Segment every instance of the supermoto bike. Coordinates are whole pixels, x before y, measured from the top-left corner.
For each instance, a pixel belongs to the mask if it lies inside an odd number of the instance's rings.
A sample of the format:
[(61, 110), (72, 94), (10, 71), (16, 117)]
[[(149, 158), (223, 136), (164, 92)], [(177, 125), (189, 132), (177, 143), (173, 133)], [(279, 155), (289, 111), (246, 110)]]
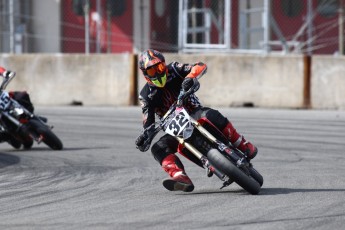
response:
[(16, 100), (10, 97), (9, 93), (5, 89), (11, 80), (15, 77), (15, 73), (13, 72), (8, 76), (4, 76), (2, 83), (0, 87), (0, 132), (5, 133), (10, 136), (10, 138), (20, 144), (18, 145), (11, 144), (14, 147), (19, 149), (22, 143), (25, 149), (30, 149), (32, 146), (35, 140), (38, 144), (42, 142), (54, 150), (60, 150), (64, 147), (61, 141), (51, 130), (53, 127), (47, 125), (47, 119), (44, 117), (38, 116), (31, 112)]
[(178, 140), (180, 145), (185, 148), (200, 161), (199, 165), (206, 169), (209, 177), (214, 174), (223, 182), (221, 189), (228, 186), (234, 182), (236, 183), (249, 193), (254, 195), (259, 193), (263, 182), (263, 177), (253, 166), (247, 158), (245, 154), (233, 146), (230, 142), (210, 121), (205, 118), (198, 120), (193, 119), (186, 110), (183, 105), (184, 99), (199, 89), (199, 82), (195, 79), (196, 84), (186, 92), (182, 90), (177, 101), (175, 102), (161, 119), (144, 130), (144, 135), (148, 136), (144, 143), (145, 147), (145, 151), (147, 151), (153, 139), (158, 132), (162, 130), (174, 137)]

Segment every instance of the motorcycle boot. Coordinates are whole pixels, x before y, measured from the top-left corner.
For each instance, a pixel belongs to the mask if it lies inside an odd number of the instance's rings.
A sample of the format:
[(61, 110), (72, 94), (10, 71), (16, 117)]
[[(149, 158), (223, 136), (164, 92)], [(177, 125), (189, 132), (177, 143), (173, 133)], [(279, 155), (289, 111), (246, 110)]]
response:
[(229, 121), (228, 123), (224, 129), (223, 128), (222, 132), (228, 139), (232, 144), (233, 146), (241, 151), (246, 155), (249, 160), (253, 159), (257, 154), (258, 150), (256, 146), (255, 146), (244, 138), (242, 135), (241, 136)]
[(171, 178), (170, 178), (163, 180), (163, 185), (167, 190), (174, 191), (179, 191), (190, 192), (194, 190), (194, 186), (192, 182), (185, 172), (183, 164), (175, 154), (171, 154), (169, 155), (163, 159), (162, 164), (162, 168), (169, 174)]

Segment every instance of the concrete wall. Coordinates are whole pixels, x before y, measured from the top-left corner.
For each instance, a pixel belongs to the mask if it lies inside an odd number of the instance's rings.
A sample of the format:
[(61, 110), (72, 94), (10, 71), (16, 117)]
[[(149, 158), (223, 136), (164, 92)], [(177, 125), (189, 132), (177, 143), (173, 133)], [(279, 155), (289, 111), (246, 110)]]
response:
[(312, 68), (311, 93), (312, 97), (311, 98), (312, 108), (319, 109), (345, 109), (345, 57), (321, 56), (312, 56)]
[(242, 106), (245, 104), (252, 104), (259, 107), (294, 108), (299, 108), (303, 106), (303, 56), (290, 56), (272, 55), (268, 56), (252, 55), (188, 55), (178, 56), (172, 54), (166, 56), (167, 63), (174, 60), (185, 63), (191, 63), (201, 61), (208, 65), (208, 72), (200, 79), (201, 87), (197, 94), (201, 100), (205, 105), (222, 106)]
[[(145, 81), (139, 70), (137, 83), (135, 74), (137, 67), (133, 54), (117, 54), (113, 55), (107, 54), (94, 55), (64, 54), (42, 54), (10, 55), (2, 54), (0, 58), (0, 65), (17, 72), (17, 77), (8, 85), (8, 90), (27, 90), (30, 94), (35, 105), (67, 105), (75, 101), (79, 101), (86, 105), (100, 105), (123, 106), (131, 105), (136, 102), (136, 97)], [(208, 66), (208, 72), (200, 79), (201, 87), (197, 94), (204, 105), (213, 106), (234, 106), (253, 105), (257, 107), (278, 108), (304, 108), (305, 86), (305, 65), (303, 56), (293, 56), (271, 55), (266, 56), (225, 54), (193, 55), (165, 54), (167, 62), (178, 61), (184, 63), (192, 63), (203, 60)], [(311, 71), (311, 108), (322, 109), (345, 109), (345, 67), (344, 63), (345, 58), (339, 57), (313, 56)]]
[(134, 74), (131, 71), (134, 64), (133, 56), (129, 54), (117, 55), (80, 55), (74, 54), (68, 55), (41, 55), (28, 54), (26, 55), (0, 55), (0, 65), (17, 72), (17, 75), (8, 86), (7, 90), (27, 90), (31, 95), (33, 102), (37, 105), (65, 105), (69, 104), (73, 101), (80, 101), (85, 105), (128, 105), (130, 100), (130, 76)]

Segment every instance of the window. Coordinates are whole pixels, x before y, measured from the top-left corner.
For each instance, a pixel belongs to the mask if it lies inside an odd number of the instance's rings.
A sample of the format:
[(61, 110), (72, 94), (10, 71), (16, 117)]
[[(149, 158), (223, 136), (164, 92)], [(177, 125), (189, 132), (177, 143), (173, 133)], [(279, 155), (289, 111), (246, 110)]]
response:
[(120, 16), (124, 14), (126, 10), (126, 1), (124, 0), (107, 0), (106, 4), (107, 10), (109, 10), (111, 16)]
[(300, 15), (302, 11), (303, 5), (301, 4), (303, 4), (301, 0), (281, 0), (281, 4), (282, 10), (285, 15), (289, 17), (295, 17)]
[(318, 0), (317, 5), (317, 10), (320, 15), (324, 17), (332, 17), (337, 16), (339, 7), (339, 0)]
[(163, 0), (156, 0), (155, 3), (155, 11), (156, 15), (160, 17), (164, 16), (165, 8), (165, 1)]

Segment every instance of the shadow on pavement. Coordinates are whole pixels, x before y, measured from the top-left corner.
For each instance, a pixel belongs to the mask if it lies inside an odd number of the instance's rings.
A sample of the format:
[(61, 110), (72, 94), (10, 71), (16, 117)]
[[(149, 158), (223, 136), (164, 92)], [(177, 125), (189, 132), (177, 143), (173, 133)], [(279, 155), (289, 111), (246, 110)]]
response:
[[(258, 196), (272, 195), (277, 195), (295, 193), (300, 193), (319, 192), (341, 192), (345, 191), (345, 189), (304, 189), (278, 188), (262, 188), (259, 193)], [(238, 189), (234, 190), (225, 189), (223, 190), (207, 190), (209, 191), (203, 190), (198, 190), (200, 191), (194, 190), (195, 191), (188, 193), (180, 192), (174, 193), (177, 195), (196, 195), (217, 194), (230, 194), (245, 195), (249, 195), (249, 193), (242, 189)]]
[(20, 162), (20, 158), (18, 156), (2, 153), (0, 153), (0, 168), (3, 168), (11, 165), (18, 164)]
[(278, 195), (282, 194), (299, 193), (318, 192), (338, 192), (345, 191), (345, 189), (307, 189), (299, 188), (301, 189), (281, 188), (262, 188), (259, 194), (260, 195)]

